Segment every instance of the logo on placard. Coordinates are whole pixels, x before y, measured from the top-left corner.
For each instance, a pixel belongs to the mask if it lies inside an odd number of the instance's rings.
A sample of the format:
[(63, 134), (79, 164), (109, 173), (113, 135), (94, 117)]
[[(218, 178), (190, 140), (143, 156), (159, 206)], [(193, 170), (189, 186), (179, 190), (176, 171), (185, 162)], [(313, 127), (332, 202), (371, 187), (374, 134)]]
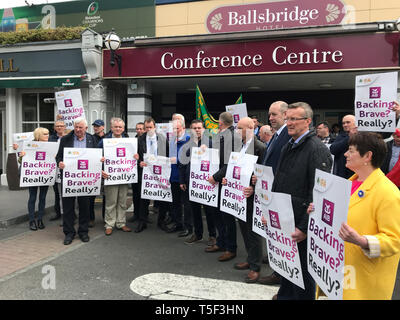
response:
[(118, 157), (125, 157), (126, 155), (126, 149), (124, 148), (116, 148), (117, 156)]
[(322, 208), (322, 221), (329, 225), (330, 226), (332, 226), (333, 222), (334, 207), (334, 203), (328, 200), (324, 199), (323, 201)]
[(158, 165), (154, 165), (153, 168), (153, 174), (161, 175), (162, 173), (162, 167)]
[(72, 107), (73, 106), (72, 99), (65, 99), (64, 102), (65, 107), (67, 108), (68, 107)]
[(209, 172), (210, 165), (210, 161), (204, 160), (203, 161), (202, 159), (201, 164), (200, 170), (204, 172)]
[(271, 226), (278, 229), (281, 229), (279, 218), (279, 216), (277, 212), (270, 210), (269, 209), (270, 222)]
[(263, 179), (262, 184), (262, 189), (264, 190), (268, 190), (268, 181), (264, 181)]
[(88, 162), (90, 161), (86, 160), (78, 160), (78, 170), (88, 170)]
[(370, 87), (369, 94), (369, 98), (372, 99), (377, 99), (381, 98), (381, 87)]
[(233, 178), (236, 179), (240, 180), (240, 176), (241, 168), (242, 167), (234, 166), (233, 171)]
[(37, 151), (35, 156), (35, 160), (40, 161), (41, 161), (45, 160), (46, 156), (46, 152), (38, 151)]

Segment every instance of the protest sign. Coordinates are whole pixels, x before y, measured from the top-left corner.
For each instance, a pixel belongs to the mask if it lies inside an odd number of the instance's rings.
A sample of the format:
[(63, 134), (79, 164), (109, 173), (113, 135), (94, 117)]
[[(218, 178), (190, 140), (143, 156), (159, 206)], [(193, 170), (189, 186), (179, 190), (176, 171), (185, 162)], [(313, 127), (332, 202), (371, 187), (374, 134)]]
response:
[(369, 131), (394, 132), (396, 127), (395, 112), (390, 110), (397, 98), (398, 76), (398, 72), (391, 72), (389, 73), (382, 73), (357, 76), (355, 84), (355, 109), (356, 125), (359, 131)]
[(337, 299), (341, 300), (343, 296), (344, 260), (344, 242), (339, 236), (339, 231), (343, 222), (346, 222), (351, 190), (351, 181), (330, 174), (317, 169), (315, 176), (315, 181), (313, 193), (314, 211), (310, 214), (307, 234), (308, 270), (318, 285), (330, 299)]
[(290, 195), (281, 193), (269, 192), (267, 196), (261, 199), (263, 210), (263, 215), (267, 223), (267, 237), (266, 243), (268, 254), (269, 266), (285, 278), (304, 290), (304, 284), (301, 265), (298, 250), (297, 242), (292, 239), (291, 235), (295, 230), (294, 214)]
[(262, 166), (264, 165), (254, 164), (254, 175), (258, 178), (255, 187), (254, 196), (253, 217), (252, 230), (256, 233), (265, 238), (267, 238), (266, 228), (263, 224), (261, 220), (262, 214), (262, 209), (261, 198), (268, 198), (268, 193), (270, 193), (274, 178), (272, 167)]
[(60, 91), (55, 93), (56, 102), (58, 110), (58, 112), (62, 117), (62, 119), (66, 125), (66, 129), (74, 129), (74, 120), (80, 117), (85, 117), (83, 105), (82, 97), (80, 89), (72, 89), (74, 90)]
[(63, 172), (63, 189), (62, 196), (65, 197), (88, 196), (100, 195), (102, 172), (102, 164), (101, 160), (102, 156), (102, 150), (93, 148), (64, 148), (64, 157), (63, 161), (65, 165)]
[(236, 129), (237, 124), (239, 121), (241, 119), (248, 116), (247, 111), (247, 107), (246, 103), (242, 103), (238, 104), (230, 105), (226, 106), (226, 111), (232, 114), (234, 122), (233, 124)]
[(244, 189), (249, 186), (252, 173), (254, 169), (254, 165), (259, 157), (253, 155), (236, 152), (231, 152), (226, 174), (227, 185), (222, 186), (221, 195), (220, 210), (230, 214), (241, 220), (246, 221), (247, 198), (244, 195)]
[(50, 186), (54, 185), (56, 178), (56, 171), (57, 165), (55, 157), (58, 151), (58, 142), (25, 141), (23, 145), (23, 150), (26, 154), (22, 159), (20, 181), (20, 187), (45, 186)]
[(13, 134), (13, 144), (17, 144), (18, 146), (18, 147), (15, 151), (17, 155), (17, 160), (19, 156), (20, 158), (20, 154), (23, 149), (23, 145), (24, 141), (33, 141), (34, 138), (33, 133), (34, 132), (26, 132), (24, 133), (17, 133)]
[(215, 149), (193, 147), (192, 149), (190, 167), (189, 194), (189, 200), (206, 205), (214, 207), (218, 207), (218, 185), (212, 185), (207, 181), (209, 177), (219, 170), (219, 150)]
[(104, 181), (104, 185), (115, 185), (137, 183), (138, 180), (137, 175), (137, 160), (133, 158), (137, 151), (137, 138), (107, 138), (103, 140), (104, 155), (105, 159), (104, 164), (104, 170), (108, 176)]
[(167, 123), (156, 123), (156, 133), (162, 134), (169, 140), (173, 133), (173, 123), (171, 122)]
[(144, 162), (148, 165), (143, 168), (142, 179), (141, 194), (141, 198), (144, 199), (157, 200), (161, 201), (172, 202), (172, 194), (170, 180), (169, 182), (171, 171), (171, 163), (169, 158), (161, 156), (156, 156), (152, 154), (148, 154), (144, 153)]

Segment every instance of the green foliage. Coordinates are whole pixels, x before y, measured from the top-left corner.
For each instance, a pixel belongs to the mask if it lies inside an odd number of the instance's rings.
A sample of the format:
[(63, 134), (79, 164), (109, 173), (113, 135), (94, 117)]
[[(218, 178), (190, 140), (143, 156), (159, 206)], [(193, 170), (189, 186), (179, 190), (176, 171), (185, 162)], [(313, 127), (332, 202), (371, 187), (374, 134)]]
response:
[(59, 27), (55, 29), (36, 29), (27, 31), (9, 32), (0, 32), (0, 45), (10, 45), (20, 43), (34, 42), (45, 41), (68, 40), (81, 39), (81, 33), (87, 28), (80, 26), (76, 27)]

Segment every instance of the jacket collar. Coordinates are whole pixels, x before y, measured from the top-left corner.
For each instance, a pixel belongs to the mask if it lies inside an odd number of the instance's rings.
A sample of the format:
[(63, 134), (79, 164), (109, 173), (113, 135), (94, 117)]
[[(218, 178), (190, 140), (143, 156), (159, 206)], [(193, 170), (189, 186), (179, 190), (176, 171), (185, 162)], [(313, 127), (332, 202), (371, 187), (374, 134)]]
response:
[[(350, 208), (362, 200), (368, 197), (370, 193), (371, 190), (377, 182), (385, 176), (383, 172), (378, 168), (373, 171), (361, 185), (351, 196), (350, 199), (349, 208)], [(359, 176), (355, 174), (348, 179), (351, 181), (355, 181), (358, 177)]]

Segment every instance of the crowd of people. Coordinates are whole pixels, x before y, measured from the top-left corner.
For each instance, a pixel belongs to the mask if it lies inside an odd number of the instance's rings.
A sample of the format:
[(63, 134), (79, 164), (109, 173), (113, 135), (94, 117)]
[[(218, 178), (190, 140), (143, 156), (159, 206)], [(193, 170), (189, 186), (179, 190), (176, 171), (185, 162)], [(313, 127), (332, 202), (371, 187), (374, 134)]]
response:
[[(103, 214), (105, 234), (111, 236), (115, 228), (127, 233), (132, 231), (127, 222), (136, 222), (134, 232), (140, 233), (147, 229), (150, 201), (140, 197), (142, 171), (146, 164), (144, 154), (169, 157), (171, 161), (171, 178), (172, 202), (154, 201), (153, 206), (158, 211), (157, 228), (168, 233), (178, 232), (178, 237), (185, 237), (184, 242), (189, 245), (202, 241), (204, 236), (202, 212), (206, 215), (208, 238), (205, 254), (219, 252), (218, 262), (232, 261), (236, 256), (238, 242), (236, 229), (238, 223), (247, 255), (246, 260), (233, 264), (236, 270), (248, 270), (244, 282), (281, 286), (274, 299), (315, 299), (318, 289), (307, 270), (307, 235), (308, 215), (312, 210), (314, 180), (316, 168), (352, 180), (352, 191), (347, 224), (343, 224), (339, 235), (346, 242), (345, 264), (354, 265), (357, 273), (357, 289), (344, 289), (344, 299), (391, 299), (400, 255), (400, 171), (400, 129), (393, 133), (393, 140), (386, 143), (377, 133), (358, 132), (354, 115), (346, 115), (342, 121), (343, 130), (331, 129), (326, 121), (312, 126), (313, 111), (310, 105), (304, 102), (288, 104), (283, 101), (276, 101), (269, 106), (268, 115), (269, 125), (260, 125), (256, 116), (242, 118), (234, 128), (233, 116), (227, 111), (219, 115), (219, 134), (208, 135), (201, 120), (192, 120), (187, 131), (185, 117), (179, 113), (172, 116), (173, 132), (169, 137), (156, 131), (156, 122), (151, 118), (136, 124), (137, 152), (134, 157), (138, 162), (138, 183), (104, 186), (103, 199)], [(260, 277), (261, 264), (268, 261), (263, 253), (262, 238), (251, 230), (256, 176), (252, 177), (250, 186), (244, 189), (244, 195), (247, 199), (246, 223), (215, 207), (200, 204), (189, 200), (190, 156), (193, 148), (201, 146), (219, 149), (220, 159), (219, 170), (208, 178), (208, 182), (221, 188), (227, 182), (225, 177), (231, 152), (244, 152), (258, 157), (257, 163), (272, 167), (274, 175), (273, 191), (291, 195), (296, 231), (291, 235), (298, 245), (305, 289), (300, 288), (275, 272), (265, 277)], [(34, 138), (38, 141), (61, 141), (56, 159), (59, 168), (64, 170), (63, 155), (64, 147), (87, 148), (103, 148), (103, 138), (120, 138), (127, 137), (124, 120), (117, 118), (111, 119), (111, 131), (104, 133), (104, 121), (99, 119), (92, 123), (94, 131), (93, 136), (87, 132), (88, 126), (85, 118), (77, 118), (74, 123), (74, 129), (66, 134), (64, 122), (57, 120), (54, 126), (55, 133), (49, 137), (49, 132), (40, 127), (34, 131)], [(55, 198), (55, 216), (49, 220), (63, 219), (64, 245), (70, 245), (77, 233), (83, 242), (89, 241), (89, 228), (94, 225), (94, 196), (85, 196), (62, 198), (59, 182), (54, 186)], [(28, 206), (31, 230), (44, 229), (42, 217), (48, 187), (30, 187)], [(133, 217), (127, 221), (127, 193), (132, 187)], [(37, 190), (40, 189), (37, 224), (34, 217)], [(400, 114), (400, 106), (396, 103), (394, 111)], [(78, 217), (78, 231), (74, 226), (74, 221)], [(103, 179), (108, 177), (103, 170)]]

